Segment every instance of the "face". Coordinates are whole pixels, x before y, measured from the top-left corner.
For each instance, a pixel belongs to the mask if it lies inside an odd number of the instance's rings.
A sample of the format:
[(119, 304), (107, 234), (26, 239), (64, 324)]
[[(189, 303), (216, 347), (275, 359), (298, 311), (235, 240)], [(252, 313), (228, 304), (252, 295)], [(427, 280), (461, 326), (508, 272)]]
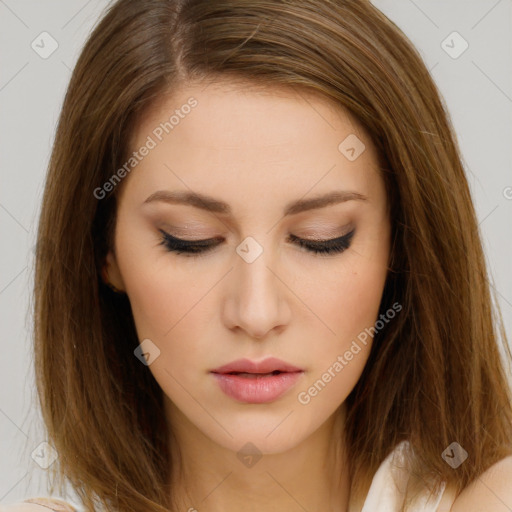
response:
[[(191, 85), (174, 92), (140, 121), (131, 143), (138, 156), (120, 189), (114, 249), (105, 260), (110, 282), (128, 294), (138, 335), (149, 358), (149, 369), (164, 392), (170, 425), (183, 438), (196, 436), (235, 451), (250, 441), (263, 453), (278, 453), (297, 445), (329, 423), (357, 382), (369, 355), (371, 340), (367, 330), (375, 325), (387, 272), (390, 230), (384, 184), (378, 172), (377, 155), (369, 137), (343, 110), (319, 96), (289, 90), (238, 88), (220, 82), (205, 87)], [(265, 366), (234, 367), (240, 373), (228, 375), (218, 368), (243, 358), (257, 364), (271, 357), (281, 360)], [(276, 370), (276, 375), (256, 376)]]

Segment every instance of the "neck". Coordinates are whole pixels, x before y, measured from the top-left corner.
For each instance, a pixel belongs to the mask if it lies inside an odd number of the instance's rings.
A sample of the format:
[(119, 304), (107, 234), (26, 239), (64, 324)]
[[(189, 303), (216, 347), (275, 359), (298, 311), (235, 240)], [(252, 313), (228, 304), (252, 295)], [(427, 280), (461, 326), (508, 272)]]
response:
[(345, 453), (343, 436), (345, 412), (343, 407), (311, 435), (293, 448), (281, 453), (264, 454), (259, 458), (246, 458), (212, 441), (175, 410), (171, 411), (173, 419), (173, 434), (170, 438), (173, 475), (171, 488), (177, 511), (223, 512), (237, 510), (250, 510), (254, 512), (296, 512), (300, 510), (318, 510), (334, 512), (349, 512), (350, 477)]

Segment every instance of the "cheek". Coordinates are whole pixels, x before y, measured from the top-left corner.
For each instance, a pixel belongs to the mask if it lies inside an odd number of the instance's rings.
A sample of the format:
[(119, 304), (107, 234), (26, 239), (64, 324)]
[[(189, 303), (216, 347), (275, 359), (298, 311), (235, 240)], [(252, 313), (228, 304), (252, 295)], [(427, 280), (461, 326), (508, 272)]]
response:
[(296, 398), (300, 408), (308, 412), (310, 428), (318, 428), (319, 418), (327, 418), (344, 402), (359, 380), (369, 356), (372, 343), (370, 327), (374, 326), (377, 318), (386, 272), (371, 272), (365, 273), (353, 273), (343, 277), (343, 288), (337, 283), (329, 286), (326, 290), (327, 300), (321, 312), (325, 323), (334, 331), (335, 335), (329, 333), (315, 345), (314, 360), (307, 379), (298, 391)]
[[(328, 350), (334, 347), (341, 350), (367, 328), (374, 326), (378, 313), (387, 274), (387, 251), (383, 250), (376, 252), (368, 247), (363, 253), (362, 248), (349, 254), (340, 264), (330, 265), (328, 269), (314, 275), (315, 279), (309, 280), (306, 291), (312, 309), (325, 324), (325, 339), (334, 341), (323, 346)], [(373, 254), (372, 258), (366, 255)]]
[(187, 411), (191, 404), (189, 390), (200, 389), (205, 374), (190, 370), (206, 359), (205, 340), (210, 337), (208, 327), (211, 323), (212, 308), (208, 306), (208, 297), (204, 297), (211, 285), (199, 288), (193, 285), (194, 280), (190, 275), (174, 270), (163, 270), (156, 272), (141, 271), (137, 278), (127, 285), (135, 324), (139, 340), (149, 339), (159, 348), (160, 354), (149, 367), (153, 376), (166, 395), (182, 409)]
[[(129, 222), (120, 222), (117, 233), (118, 263), (128, 295), (139, 340), (149, 338), (162, 350), (174, 349), (168, 341), (182, 335), (179, 330), (193, 330), (190, 320), (193, 316), (195, 304), (202, 304), (199, 300), (207, 289), (203, 284), (199, 284), (192, 273), (176, 265), (176, 259), (162, 247), (158, 245), (159, 239), (144, 226), (138, 231), (132, 229), (129, 234), (126, 226)], [(131, 226), (137, 226), (136, 220), (131, 220)], [(192, 265), (184, 268), (193, 269)], [(196, 338), (189, 334), (189, 338)]]
[(139, 337), (153, 339), (158, 346), (165, 347), (165, 351), (174, 351), (185, 345), (182, 343), (178, 344), (170, 342), (177, 339), (186, 341), (186, 354), (193, 355), (195, 341), (199, 342), (200, 338), (201, 325), (208, 321), (205, 296), (209, 288), (206, 284), (198, 285), (196, 280), (187, 273), (169, 267), (156, 271), (139, 269), (138, 274), (126, 282), (135, 323)]
[(176, 332), (184, 328), (192, 329), (191, 322), (196, 304), (201, 305), (201, 299), (208, 289), (208, 280), (207, 276), (199, 281), (194, 273), (194, 265), (192, 261), (186, 264), (177, 264), (177, 258), (160, 245), (161, 239), (160, 234), (129, 212), (121, 212), (118, 223), (116, 246), (118, 247), (118, 262), (129, 299), (139, 339), (150, 338), (159, 346), (175, 336)]
[(312, 405), (319, 415), (331, 413), (346, 398), (358, 381), (367, 361), (371, 349), (373, 328), (375, 328), (387, 273), (387, 245), (384, 239), (380, 239), (380, 249), (375, 245), (359, 246), (339, 265), (331, 265), (329, 270), (315, 275), (316, 279), (308, 281), (309, 301), (317, 309), (312, 308), (325, 327), (323, 337), (316, 336), (318, 341), (315, 345), (315, 360), (307, 381), (301, 388), (296, 400), (303, 406)]

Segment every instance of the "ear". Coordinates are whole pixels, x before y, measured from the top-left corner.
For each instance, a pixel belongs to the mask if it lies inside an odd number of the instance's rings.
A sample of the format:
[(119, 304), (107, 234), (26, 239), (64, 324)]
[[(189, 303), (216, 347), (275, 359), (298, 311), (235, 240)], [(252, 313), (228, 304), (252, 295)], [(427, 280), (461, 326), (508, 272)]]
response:
[(104, 264), (102, 268), (102, 276), (103, 280), (106, 284), (110, 284), (120, 291), (125, 291), (125, 287), (119, 267), (115, 255), (111, 249), (106, 255)]

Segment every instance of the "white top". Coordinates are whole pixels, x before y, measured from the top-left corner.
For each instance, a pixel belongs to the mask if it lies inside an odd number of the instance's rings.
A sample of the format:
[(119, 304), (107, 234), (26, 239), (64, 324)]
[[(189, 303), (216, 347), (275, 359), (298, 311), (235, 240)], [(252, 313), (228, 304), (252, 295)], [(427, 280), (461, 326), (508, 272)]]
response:
[[(409, 441), (402, 441), (395, 448), (386, 458), (379, 467), (373, 479), (361, 512), (395, 512), (399, 511), (404, 501), (404, 493), (409, 475), (405, 463), (403, 456), (405, 451), (409, 449)], [(411, 510), (415, 512), (435, 512), (437, 511), (447, 484), (443, 482), (438, 494), (432, 495), (427, 488), (417, 497)]]

